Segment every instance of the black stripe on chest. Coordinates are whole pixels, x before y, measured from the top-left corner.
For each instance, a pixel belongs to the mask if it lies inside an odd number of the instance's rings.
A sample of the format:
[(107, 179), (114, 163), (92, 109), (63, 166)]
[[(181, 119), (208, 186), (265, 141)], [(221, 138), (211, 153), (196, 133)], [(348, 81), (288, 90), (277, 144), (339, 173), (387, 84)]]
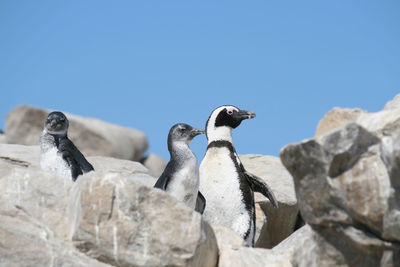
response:
[(249, 185), (246, 177), (244, 171), (243, 173), (244, 168), (240, 161), (238, 162), (235, 149), (231, 142), (222, 140), (217, 141), (213, 141), (208, 145), (207, 149), (212, 148), (220, 148), (224, 147), (228, 149), (230, 153), (230, 157), (234, 164), (236, 169), (239, 176), (239, 181), (240, 189), (242, 193), (245, 206), (249, 214), (251, 222), (249, 224), (249, 228), (245, 234), (244, 239), (246, 239), (250, 233), (251, 225), (254, 221), (255, 212), (254, 209), (254, 195), (252, 190)]

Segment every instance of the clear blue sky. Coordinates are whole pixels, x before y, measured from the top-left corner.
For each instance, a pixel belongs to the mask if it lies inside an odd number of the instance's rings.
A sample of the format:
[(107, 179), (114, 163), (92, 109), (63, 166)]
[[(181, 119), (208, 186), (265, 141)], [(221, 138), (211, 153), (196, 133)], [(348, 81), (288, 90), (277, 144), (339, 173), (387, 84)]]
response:
[[(211, 111), (220, 105), (230, 104), (256, 112), (257, 118), (243, 122), (233, 133), (237, 152), (277, 155), (283, 146), (313, 136), (318, 121), (333, 107), (357, 107), (371, 111), (379, 111), (386, 102), (400, 92), (400, 0), (354, 1), (341, 0), (329, 1), (133, 1), (25, 1), (3, 0), (0, 4), (0, 128), (4, 128), (4, 120), (10, 109), (18, 105), (26, 104), (93, 117), (124, 126), (136, 128), (146, 133), (150, 143), (149, 151), (169, 159), (166, 140), (169, 127), (178, 122), (184, 122), (196, 127), (203, 127)], [(200, 160), (204, 155), (206, 144), (205, 135), (193, 140), (192, 147)]]

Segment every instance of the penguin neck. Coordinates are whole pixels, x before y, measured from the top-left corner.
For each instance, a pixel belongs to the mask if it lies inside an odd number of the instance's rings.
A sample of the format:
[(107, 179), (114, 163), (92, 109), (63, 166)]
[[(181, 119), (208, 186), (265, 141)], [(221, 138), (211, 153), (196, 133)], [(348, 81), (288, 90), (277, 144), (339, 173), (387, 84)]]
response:
[(209, 144), (215, 141), (225, 141), (230, 143), (233, 144), (232, 131), (233, 129), (230, 127), (225, 126), (221, 126), (219, 127), (215, 127), (212, 129), (207, 129), (207, 133), (208, 143)]
[(179, 158), (183, 156), (185, 157), (189, 157), (194, 156), (193, 152), (190, 150), (189, 145), (187, 142), (183, 141), (176, 141), (171, 143), (169, 147), (169, 150), (171, 158), (171, 160), (173, 160), (179, 157)]
[(50, 139), (54, 142), (57, 147), (58, 147), (58, 146), (60, 139), (67, 138), (67, 132), (58, 134), (54, 134), (50, 133), (45, 129), (44, 128), (43, 135), (43, 136), (47, 136), (48, 137), (45, 139)]

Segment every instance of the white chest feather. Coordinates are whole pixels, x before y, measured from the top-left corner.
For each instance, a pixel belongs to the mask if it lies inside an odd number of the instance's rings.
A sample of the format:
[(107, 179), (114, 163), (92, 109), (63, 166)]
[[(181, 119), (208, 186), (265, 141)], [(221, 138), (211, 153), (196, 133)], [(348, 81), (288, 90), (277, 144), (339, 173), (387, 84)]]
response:
[(71, 171), (67, 163), (58, 152), (58, 150), (55, 146), (41, 145), (40, 164), (42, 170), (50, 172), (58, 176), (63, 177), (70, 179), (72, 178), (71, 175)]
[(179, 200), (183, 202), (189, 207), (193, 209), (195, 208), (196, 201), (199, 187), (199, 172), (197, 164), (197, 159), (194, 157), (185, 162), (182, 168), (179, 169), (173, 176), (169, 183), (166, 191), (172, 195)]
[(240, 189), (240, 185), (236, 168), (234, 163), (231, 158), (229, 149), (225, 147), (213, 148), (208, 149), (204, 158), (200, 166), (200, 184), (199, 189), (206, 198), (206, 207), (203, 215), (206, 220), (212, 224), (216, 224), (223, 225), (232, 229), (243, 237), (250, 227), (251, 219), (247, 211), (243, 202), (243, 195)]

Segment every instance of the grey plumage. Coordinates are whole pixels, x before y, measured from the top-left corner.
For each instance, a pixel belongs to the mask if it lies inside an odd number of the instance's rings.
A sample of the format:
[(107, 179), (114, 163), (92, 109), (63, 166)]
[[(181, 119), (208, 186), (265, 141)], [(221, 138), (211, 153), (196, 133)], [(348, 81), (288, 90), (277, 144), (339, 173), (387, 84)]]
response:
[(180, 123), (171, 127), (168, 136), (168, 149), (170, 153), (170, 160), (165, 169), (157, 181), (154, 187), (161, 189), (168, 192), (176, 198), (202, 214), (205, 206), (205, 199), (198, 190), (199, 176), (198, 172), (197, 159), (189, 147), (190, 141), (196, 136), (204, 133), (204, 130), (194, 128), (186, 124)]

